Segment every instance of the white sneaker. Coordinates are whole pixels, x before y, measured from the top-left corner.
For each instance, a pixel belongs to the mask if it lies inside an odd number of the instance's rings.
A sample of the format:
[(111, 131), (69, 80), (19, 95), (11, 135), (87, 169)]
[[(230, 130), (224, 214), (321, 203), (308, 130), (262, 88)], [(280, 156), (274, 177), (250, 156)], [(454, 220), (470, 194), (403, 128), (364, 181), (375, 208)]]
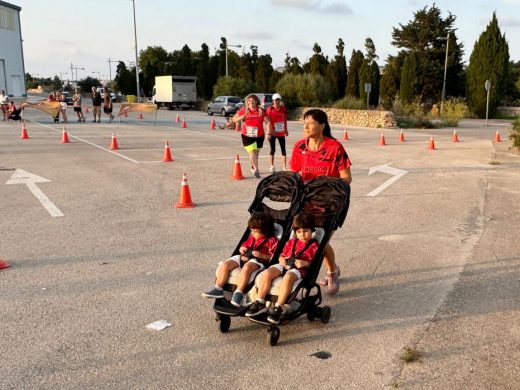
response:
[(275, 173), (275, 167), (273, 166), (271, 166), (269, 170), (270, 173)]

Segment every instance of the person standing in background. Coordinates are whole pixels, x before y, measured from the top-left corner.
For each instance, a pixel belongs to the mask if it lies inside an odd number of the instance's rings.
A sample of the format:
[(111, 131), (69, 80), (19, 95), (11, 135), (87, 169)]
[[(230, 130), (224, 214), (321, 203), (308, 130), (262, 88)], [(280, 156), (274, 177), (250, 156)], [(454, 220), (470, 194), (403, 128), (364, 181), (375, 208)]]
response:
[(286, 150), (285, 146), (286, 136), (288, 136), (287, 119), (286, 107), (282, 103), (281, 94), (275, 93), (272, 97), (273, 104), (267, 110), (267, 115), (270, 119), (271, 125), (271, 131), (268, 136), (270, 147), (270, 152), (269, 156), (270, 166), (269, 172), (273, 173), (275, 172), (274, 157), (277, 139), (280, 145), (281, 154), (282, 170), (286, 171)]
[(78, 117), (78, 122), (85, 122), (85, 118), (83, 113), (82, 110), (82, 97), (81, 92), (79, 87), (78, 86), (75, 90), (75, 94), (73, 96), (73, 107)]
[(101, 112), (101, 107), (102, 99), (101, 94), (97, 91), (95, 86), (92, 86), (92, 96), (93, 112), (94, 118), (93, 122), (96, 122), (96, 116), (98, 124), (100, 122)]

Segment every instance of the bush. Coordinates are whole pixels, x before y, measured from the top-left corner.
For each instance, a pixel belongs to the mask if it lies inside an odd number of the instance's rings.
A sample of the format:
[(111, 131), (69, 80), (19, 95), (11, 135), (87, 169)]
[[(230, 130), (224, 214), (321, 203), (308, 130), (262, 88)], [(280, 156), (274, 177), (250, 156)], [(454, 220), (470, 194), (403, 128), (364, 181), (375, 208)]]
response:
[(520, 148), (520, 117), (518, 117), (513, 121), (512, 126), (511, 133), (509, 137), (513, 142), (513, 147), (518, 148)]
[(452, 127), (457, 126), (460, 119), (470, 116), (470, 111), (466, 103), (465, 99), (461, 98), (451, 98), (444, 102), (442, 117), (441, 120), (441, 126)]
[(241, 79), (228, 76), (224, 76), (219, 78), (213, 88), (213, 97), (223, 95), (227, 95), (243, 97), (257, 89), (256, 85), (254, 83)]
[(334, 108), (341, 109), (362, 110), (368, 109), (366, 107), (366, 103), (363, 99), (359, 99), (355, 97), (349, 96), (345, 96), (345, 97), (335, 102), (332, 107)]
[(323, 103), (327, 103), (331, 95), (330, 87), (328, 83), (321, 75), (307, 74), (300, 75), (290, 74), (285, 74), (276, 85), (275, 90), (281, 94), (287, 107), (292, 108), (299, 106), (313, 106), (320, 105)]

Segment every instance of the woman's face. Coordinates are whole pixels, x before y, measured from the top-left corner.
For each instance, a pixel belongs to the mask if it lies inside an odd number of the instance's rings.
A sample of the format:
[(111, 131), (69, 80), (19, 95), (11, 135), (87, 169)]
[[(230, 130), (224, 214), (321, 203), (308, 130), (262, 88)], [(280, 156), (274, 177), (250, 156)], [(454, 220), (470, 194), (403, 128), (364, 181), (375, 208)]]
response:
[(256, 99), (254, 97), (250, 97), (246, 99), (246, 103), (248, 108), (257, 108), (258, 105)]
[(280, 99), (276, 99), (275, 101), (274, 99), (272, 103), (275, 109), (279, 109), (281, 106), (281, 101)]
[(304, 120), (304, 129), (303, 134), (305, 138), (317, 138), (321, 136), (325, 127), (325, 124), (321, 124), (315, 120), (312, 116), (307, 116)]

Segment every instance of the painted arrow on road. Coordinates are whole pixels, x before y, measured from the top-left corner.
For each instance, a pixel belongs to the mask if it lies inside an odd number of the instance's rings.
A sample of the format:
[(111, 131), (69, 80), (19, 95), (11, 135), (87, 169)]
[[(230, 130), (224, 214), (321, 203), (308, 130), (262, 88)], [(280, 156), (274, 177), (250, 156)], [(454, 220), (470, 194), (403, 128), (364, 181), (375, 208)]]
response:
[(9, 178), (5, 184), (25, 184), (27, 187), (40, 202), (42, 205), (49, 213), (53, 217), (60, 217), (65, 216), (44, 193), (38, 187), (36, 183), (50, 182), (50, 180), (33, 174), (21, 169), (16, 169), (13, 175)]
[(380, 172), (388, 174), (394, 176), (389, 179), (381, 185), (370, 192), (365, 196), (375, 196), (377, 195), (387, 188), (396, 181), (405, 175), (408, 171), (400, 169), (391, 167), (387, 164), (386, 165), (382, 165), (370, 168), (368, 175), (371, 175), (376, 172)]

